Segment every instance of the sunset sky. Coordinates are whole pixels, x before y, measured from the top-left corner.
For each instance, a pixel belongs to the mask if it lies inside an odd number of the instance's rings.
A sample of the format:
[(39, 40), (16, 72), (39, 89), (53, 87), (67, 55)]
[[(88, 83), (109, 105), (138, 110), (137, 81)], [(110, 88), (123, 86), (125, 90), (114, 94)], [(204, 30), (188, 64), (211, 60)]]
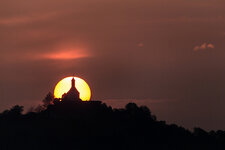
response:
[(169, 123), (176, 123), (188, 128), (199, 126), (205, 129), (225, 129), (225, 6), (225, 0), (62, 0), (0, 0), (0, 93), (1, 97), (0, 104), (0, 110), (2, 111), (14, 105), (19, 104), (27, 107), (37, 105), (46, 95), (49, 91), (53, 92), (55, 86), (58, 81), (67, 76), (75, 75), (84, 79), (91, 87), (93, 100), (100, 100), (118, 107), (123, 106), (131, 100), (141, 105), (147, 105), (159, 120), (165, 120)]

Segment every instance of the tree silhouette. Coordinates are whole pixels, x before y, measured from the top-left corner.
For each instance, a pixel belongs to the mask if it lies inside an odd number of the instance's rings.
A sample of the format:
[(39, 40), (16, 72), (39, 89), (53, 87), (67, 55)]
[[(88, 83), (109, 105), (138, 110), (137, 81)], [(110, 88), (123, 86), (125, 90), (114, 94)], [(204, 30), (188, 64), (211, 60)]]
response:
[(54, 97), (52, 93), (50, 91), (43, 100), (42, 103), (43, 101), (43, 106), (46, 107), (51, 104), (53, 104)]
[(198, 150), (202, 149), (207, 150), (225, 150), (225, 131), (220, 130), (207, 132), (200, 128), (195, 128), (193, 132), (174, 124), (169, 125), (164, 121), (159, 121), (152, 114), (148, 107), (144, 106), (138, 106), (134, 103), (129, 103), (122, 109), (114, 109), (98, 101), (76, 103), (72, 101), (58, 101), (58, 103), (52, 104), (52, 95), (48, 94), (43, 102), (46, 108), (35, 112), (30, 112), (23, 115), (23, 106), (16, 105), (9, 110), (7, 110), (0, 114), (0, 149), (32, 149), (36, 150), (51, 149), (111, 149), (131, 149), (129, 150), (144, 149), (173, 150)]
[(16, 115), (21, 115), (24, 109), (24, 107), (22, 106), (16, 105), (12, 107), (8, 113), (10, 113)]
[(10, 119), (17, 118), (21, 116), (24, 109), (24, 107), (22, 106), (17, 105), (13, 106), (10, 110), (6, 110), (2, 112), (0, 116), (6, 118)]

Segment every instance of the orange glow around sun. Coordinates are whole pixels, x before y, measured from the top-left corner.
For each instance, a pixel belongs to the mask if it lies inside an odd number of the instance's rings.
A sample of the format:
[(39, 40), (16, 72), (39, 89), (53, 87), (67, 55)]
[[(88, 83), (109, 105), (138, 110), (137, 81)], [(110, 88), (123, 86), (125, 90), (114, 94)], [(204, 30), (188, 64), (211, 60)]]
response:
[[(90, 101), (91, 96), (91, 92), (90, 88), (86, 82), (82, 79), (77, 77), (74, 77), (75, 79), (75, 85), (76, 89), (80, 92), (80, 99), (83, 101)], [(71, 86), (71, 81), (73, 77), (72, 76), (71, 77), (67, 77), (58, 82), (56, 86), (55, 85), (54, 93), (54, 97), (57, 98), (62, 98), (62, 96), (63, 94), (68, 92), (70, 90)]]

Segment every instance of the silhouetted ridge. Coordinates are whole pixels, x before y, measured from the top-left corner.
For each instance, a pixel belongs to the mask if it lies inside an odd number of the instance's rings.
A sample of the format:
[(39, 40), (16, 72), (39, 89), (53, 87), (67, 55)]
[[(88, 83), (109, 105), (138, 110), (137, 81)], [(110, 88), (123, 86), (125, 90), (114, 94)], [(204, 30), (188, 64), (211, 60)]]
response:
[(22, 115), (23, 107), (18, 105), (0, 114), (0, 138), (1, 144), (0, 149), (30, 149), (34, 150), (53, 149), (121, 149), (144, 149), (181, 150), (190, 150), (194, 149), (198, 150), (203, 149), (225, 149), (225, 131), (216, 131), (207, 132), (199, 128), (195, 128), (193, 132), (173, 124), (174, 125), (168, 125), (163, 121), (157, 121), (156, 118), (147, 107), (143, 106), (139, 107), (134, 103), (128, 103), (124, 109), (114, 109), (99, 101), (84, 102), (68, 101), (58, 101), (56, 104), (48, 103), (51, 98), (51, 94), (42, 101), (49, 104), (36, 112), (30, 112)]

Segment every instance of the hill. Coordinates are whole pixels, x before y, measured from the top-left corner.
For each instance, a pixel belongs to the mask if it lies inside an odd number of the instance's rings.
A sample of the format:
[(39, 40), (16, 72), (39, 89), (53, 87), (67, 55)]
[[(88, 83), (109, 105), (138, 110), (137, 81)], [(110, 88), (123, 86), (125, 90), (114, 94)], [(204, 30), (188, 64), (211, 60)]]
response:
[(213, 131), (207, 132), (199, 128), (195, 128), (193, 132), (174, 124), (169, 125), (164, 121), (158, 121), (148, 108), (144, 106), (139, 107), (134, 103), (128, 103), (124, 109), (113, 109), (97, 100), (92, 102), (82, 102), (78, 103), (74, 102), (60, 102), (46, 106), (46, 109), (39, 110), (38, 112), (29, 112), (25, 114), (22, 114), (23, 108), (22, 106), (15, 106), (9, 110), (4, 111), (0, 115), (0, 149), (30, 149), (34, 150), (53, 149), (106, 149), (147, 149), (178, 150), (221, 149), (221, 150), (225, 148), (225, 131)]

